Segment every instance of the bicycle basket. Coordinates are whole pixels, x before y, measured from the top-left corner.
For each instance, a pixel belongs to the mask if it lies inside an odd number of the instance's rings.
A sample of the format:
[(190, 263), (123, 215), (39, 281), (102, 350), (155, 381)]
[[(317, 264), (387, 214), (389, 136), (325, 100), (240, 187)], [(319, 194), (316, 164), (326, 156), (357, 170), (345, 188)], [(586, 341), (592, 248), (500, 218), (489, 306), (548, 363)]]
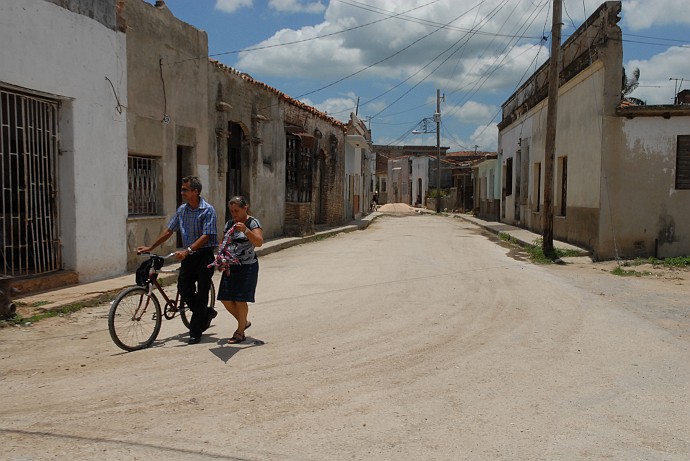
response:
[(149, 281), (149, 277), (152, 267), (156, 270), (160, 269), (163, 265), (164, 259), (158, 256), (153, 256), (148, 259), (141, 264), (137, 269), (135, 273), (135, 281), (137, 285), (141, 286), (145, 286)]

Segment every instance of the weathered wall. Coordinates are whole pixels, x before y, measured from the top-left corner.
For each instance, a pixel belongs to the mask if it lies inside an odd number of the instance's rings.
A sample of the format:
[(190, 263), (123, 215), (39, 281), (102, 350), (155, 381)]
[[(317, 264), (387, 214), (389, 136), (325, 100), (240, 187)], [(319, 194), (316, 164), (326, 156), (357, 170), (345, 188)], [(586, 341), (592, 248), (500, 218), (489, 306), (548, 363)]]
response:
[(89, 281), (122, 273), (125, 269), (125, 222), (127, 214), (126, 141), (127, 74), (125, 51), (125, 35), (114, 29), (115, 0), (96, 0), (89, 2), (93, 10), (103, 12), (101, 22), (42, 0), (0, 2), (0, 85), (7, 84), (47, 94), (49, 98), (62, 102), (59, 111), (60, 144), (58, 197), (60, 213), (60, 230), (64, 268), (77, 271), (81, 281)]
[[(591, 248), (596, 247), (599, 233), (598, 219), (600, 204), (601, 167), (603, 130), (602, 97), (606, 70), (599, 61), (565, 84), (559, 92), (557, 131), (553, 177), (554, 237)], [(544, 172), (547, 110), (545, 100), (529, 113), (534, 113), (533, 128), (530, 142), (529, 189), (528, 213), (525, 214), (527, 228), (540, 232), (542, 228), (544, 193)], [(567, 157), (567, 196), (565, 217), (560, 212), (561, 197), (559, 193), (561, 181), (558, 172), (558, 162), (560, 157)], [(540, 200), (539, 213), (535, 208), (537, 192), (535, 188), (534, 167), (535, 162), (541, 163)]]
[[(602, 230), (601, 220), (604, 177), (603, 159), (608, 155), (612, 146), (606, 140), (612, 136), (608, 120), (613, 117), (621, 95), (622, 59), (621, 31), (617, 25), (621, 2), (605, 2), (562, 46), (563, 53), (560, 80), (553, 177), (554, 237), (584, 246), (597, 251)], [(500, 174), (506, 174), (506, 159), (513, 158), (512, 194), (508, 192), (502, 202), (501, 215), (503, 221), (520, 225), (541, 234), (543, 223), (545, 143), (546, 138), (547, 104), (545, 89), (548, 82), (548, 68), (546, 63), (504, 105), (499, 137), (501, 169)], [(558, 162), (567, 157), (567, 193), (565, 215), (561, 210), (561, 179)], [(520, 200), (516, 207), (515, 187), (522, 186)], [(541, 174), (536, 178), (537, 164), (541, 165)], [(529, 181), (519, 180), (526, 172)], [(504, 176), (501, 184), (507, 184)], [(524, 196), (526, 185), (528, 197)]]
[[(426, 203), (427, 193), (429, 186), (428, 180), (429, 176), (429, 157), (426, 156), (412, 157), (411, 182), (412, 189), (411, 194), (411, 201), (410, 205), (414, 205), (416, 203), (418, 196), (422, 198), (419, 203), (423, 204)], [(419, 187), (419, 180), (421, 180), (421, 190)]]
[[(314, 136), (313, 156), (312, 199), (308, 215), (301, 212), (299, 216), (311, 216), (312, 223), (303, 222), (299, 228), (285, 229), (286, 235), (307, 235), (315, 223), (318, 216), (322, 216), (322, 223), (331, 226), (339, 225), (348, 219), (346, 215), (346, 205), (344, 201), (345, 153), (345, 125), (323, 114), (288, 97), (284, 96), (281, 100), (281, 106), (286, 124), (302, 127), (306, 133)], [(282, 136), (284, 144), (285, 132)], [(283, 170), (283, 178), (286, 176)]]
[[(158, 192), (161, 205), (158, 216), (130, 217), (127, 221), (127, 244), (128, 268), (133, 269), (140, 261), (135, 252), (136, 246), (152, 243), (163, 229), (176, 208), (179, 197), (178, 175), (198, 175), (203, 185), (202, 196), (210, 202), (221, 215), (225, 205), (219, 201), (216, 176), (210, 174), (209, 155), (208, 79), (207, 34), (179, 20), (164, 6), (159, 8), (140, 0), (131, 0), (126, 3), (127, 39), (128, 97), (129, 102), (127, 132), (127, 141), (130, 154), (158, 158), (160, 162)], [(161, 252), (169, 251), (176, 247), (176, 238), (170, 238), (162, 248)], [(184, 153), (178, 159), (178, 146), (182, 146)]]
[(602, 208), (602, 214), (609, 223), (607, 227), (611, 231), (602, 236), (602, 241), (599, 251), (602, 257), (642, 257), (655, 256), (662, 257), (690, 255), (690, 190), (675, 190), (677, 134), (690, 134), (690, 116), (684, 116), (665, 118), (659, 117), (640, 117), (632, 119), (618, 118), (616, 123), (619, 127), (619, 148), (609, 150), (608, 162), (612, 170), (603, 185), (609, 201)]
[(215, 199), (218, 204), (217, 211), (222, 222), (229, 218), (226, 204), (232, 194), (226, 193), (228, 185), (226, 175), (229, 167), (228, 146), (230, 138), (239, 134), (229, 132), (229, 122), (241, 128), (241, 179), (240, 192), (250, 200), (250, 213), (258, 218), (262, 225), (265, 239), (283, 234), (285, 207), (285, 137), (283, 119), (277, 94), (246, 79), (237, 71), (216, 62), (210, 62), (208, 116), (216, 128), (209, 130), (211, 180), (217, 185)]
[(124, 4), (125, 0), (108, 0), (104, 1), (98, 0), (44, 0), (55, 5), (66, 9), (79, 15), (84, 16), (100, 23), (110, 29), (115, 30), (118, 25), (118, 16), (114, 7), (114, 3)]

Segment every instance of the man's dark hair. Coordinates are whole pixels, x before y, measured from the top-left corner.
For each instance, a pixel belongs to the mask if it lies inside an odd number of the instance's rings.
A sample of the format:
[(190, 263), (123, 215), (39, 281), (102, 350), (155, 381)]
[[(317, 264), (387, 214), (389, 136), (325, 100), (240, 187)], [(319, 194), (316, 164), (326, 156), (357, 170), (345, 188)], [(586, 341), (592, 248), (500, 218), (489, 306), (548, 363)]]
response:
[(187, 176), (183, 178), (182, 179), (182, 183), (189, 183), (191, 187), (192, 190), (196, 190), (200, 194), (202, 190), (202, 184), (198, 177), (194, 176)]

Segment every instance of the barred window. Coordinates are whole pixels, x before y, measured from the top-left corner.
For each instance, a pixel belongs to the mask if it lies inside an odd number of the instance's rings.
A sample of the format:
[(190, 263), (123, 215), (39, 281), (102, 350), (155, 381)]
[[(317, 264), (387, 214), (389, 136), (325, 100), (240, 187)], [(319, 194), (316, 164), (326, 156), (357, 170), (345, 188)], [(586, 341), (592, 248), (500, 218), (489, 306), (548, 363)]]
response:
[(130, 216), (143, 215), (154, 215), (158, 214), (159, 207), (157, 189), (158, 165), (158, 160), (154, 158), (131, 156), (128, 156), (128, 212)]
[(287, 157), (286, 172), (286, 201), (291, 202), (311, 202), (312, 194), (312, 153), (310, 148), (305, 147), (298, 136), (286, 134), (286, 153)]

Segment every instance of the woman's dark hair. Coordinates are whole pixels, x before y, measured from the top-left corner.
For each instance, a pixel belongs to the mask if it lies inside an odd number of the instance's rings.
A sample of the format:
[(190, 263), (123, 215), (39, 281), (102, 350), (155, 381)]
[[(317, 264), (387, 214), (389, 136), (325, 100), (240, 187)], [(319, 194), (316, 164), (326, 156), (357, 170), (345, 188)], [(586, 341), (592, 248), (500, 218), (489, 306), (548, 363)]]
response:
[(230, 205), (235, 204), (242, 208), (246, 208), (249, 204), (248, 200), (243, 196), (234, 196), (229, 200), (228, 205)]

